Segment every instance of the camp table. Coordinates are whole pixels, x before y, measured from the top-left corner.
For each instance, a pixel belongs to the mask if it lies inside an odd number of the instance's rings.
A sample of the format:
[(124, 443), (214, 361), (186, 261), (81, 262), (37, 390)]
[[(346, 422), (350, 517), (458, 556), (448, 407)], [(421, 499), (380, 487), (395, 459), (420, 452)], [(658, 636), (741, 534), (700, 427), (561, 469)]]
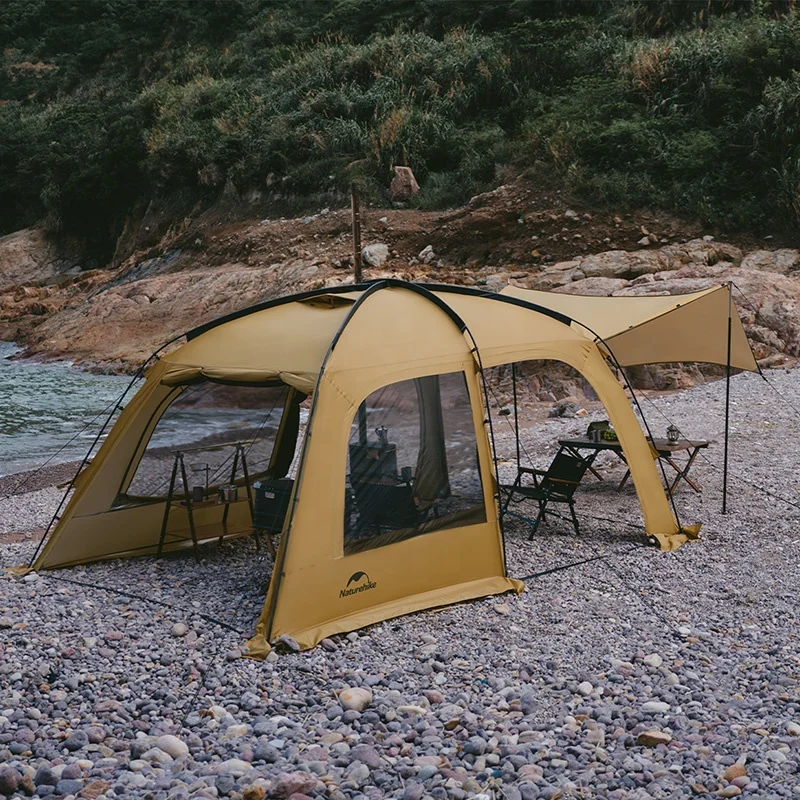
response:
[[(187, 476), (184, 455), (191, 452), (218, 450), (234, 445), (233, 462), (230, 477), (230, 484), (235, 484), (237, 472), (240, 462), (243, 473), (244, 486), (246, 490), (246, 500), (249, 506), (251, 521), (254, 521), (254, 504), (246, 457), (253, 442), (240, 442), (224, 443), (175, 452), (174, 459), (158, 545), (157, 556), (161, 556), (166, 538), (175, 535), (167, 532), (170, 514), (173, 507), (182, 508), (187, 512), (189, 526), (195, 558), (199, 562), (197, 529), (193, 511), (197, 509), (222, 504), (224, 507), (221, 524), (223, 532), (219, 535), (219, 545), (223, 542), (224, 535), (228, 533), (227, 522), (229, 510), (232, 503), (243, 502), (238, 499), (205, 499), (197, 502), (192, 497)], [(250, 527), (257, 549), (260, 549), (259, 530), (255, 527)], [(175, 493), (178, 477), (183, 484), (183, 494), (176, 497)], [(276, 551), (268, 533), (266, 537), (269, 549), (274, 558)]]
[[(660, 459), (668, 464), (676, 472), (676, 477), (667, 490), (668, 496), (672, 496), (681, 480), (685, 481), (696, 493), (702, 492), (701, 486), (691, 479), (688, 474), (700, 450), (708, 447), (711, 442), (703, 440), (680, 439), (676, 441), (670, 441), (664, 438), (655, 438), (651, 440), (648, 436), (648, 441)], [(594, 441), (585, 436), (572, 439), (559, 440), (559, 445), (566, 450), (578, 455), (580, 450), (608, 450), (614, 452), (627, 466), (627, 461), (619, 441), (606, 440)], [(674, 456), (681, 451), (688, 451), (688, 460), (682, 464), (675, 460)], [(630, 476), (630, 469), (627, 470), (616, 490), (621, 491)], [(601, 476), (592, 468), (592, 473), (600, 480)]]

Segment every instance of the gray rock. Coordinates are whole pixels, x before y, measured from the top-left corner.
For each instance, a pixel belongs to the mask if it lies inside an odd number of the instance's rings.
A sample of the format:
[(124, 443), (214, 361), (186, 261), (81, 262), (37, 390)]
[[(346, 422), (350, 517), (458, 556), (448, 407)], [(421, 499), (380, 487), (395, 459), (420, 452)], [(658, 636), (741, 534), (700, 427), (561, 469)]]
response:
[(74, 752), (86, 747), (89, 743), (89, 738), (86, 732), (82, 730), (79, 730), (74, 732), (65, 740), (64, 745), (70, 752)]
[(346, 768), (345, 773), (346, 779), (351, 781), (361, 788), (369, 779), (370, 775), (370, 770), (368, 766), (359, 761), (354, 761)]
[(143, 755), (155, 745), (156, 739), (152, 737), (146, 737), (148, 738), (136, 739), (131, 742), (129, 747), (131, 759), (134, 760), (140, 759)]
[(19, 786), (21, 777), (18, 771), (8, 766), (0, 766), (0, 794), (10, 797), (15, 794)]
[(83, 782), (79, 780), (63, 779), (58, 781), (55, 790), (56, 794), (63, 795), (77, 795), (83, 787)]
[(425, 782), (438, 775), (439, 771), (438, 767), (431, 765), (424, 765), (420, 770), (417, 775), (418, 779), (423, 782)]
[(670, 705), (671, 704), (659, 701), (648, 701), (641, 705), (641, 711), (647, 714), (654, 714), (665, 713), (670, 710)]
[(362, 249), (362, 260), (365, 265), (376, 268), (383, 266), (389, 257), (389, 249), (387, 245), (383, 243), (375, 243), (367, 246)]
[(65, 766), (61, 773), (61, 779), (74, 780), (81, 778), (83, 774), (81, 767), (76, 762)]
[(518, 787), (522, 800), (538, 800), (540, 797), (540, 791), (538, 786), (533, 783), (527, 782), (519, 785)]
[(187, 744), (176, 737), (172, 735), (164, 735), (158, 738), (156, 745), (160, 750), (170, 755), (173, 759), (177, 759), (189, 753), (189, 748)]
[(40, 786), (44, 785), (55, 786), (58, 782), (58, 778), (49, 765), (42, 765), (38, 767), (34, 776), (34, 782), (36, 786)]
[(375, 748), (365, 744), (359, 744), (352, 747), (349, 753), (351, 760), (357, 760), (365, 764), (371, 769), (377, 769), (381, 767), (381, 758)]
[(463, 752), (466, 754), (480, 756), (485, 753), (488, 745), (484, 739), (477, 736), (473, 736), (463, 745)]
[(300, 647), (297, 641), (292, 637), (287, 634), (283, 634), (278, 639), (277, 643), (280, 648), (287, 652), (300, 652)]
[(436, 257), (433, 248), (429, 243), (418, 255), (418, 257), (421, 262), (425, 264), (430, 264)]
[(268, 763), (274, 763), (279, 760), (280, 754), (277, 748), (265, 742), (260, 742), (255, 745), (253, 752), (255, 761), (264, 761)]
[(221, 795), (226, 796), (232, 793), (236, 784), (236, 782), (233, 776), (229, 774), (221, 774), (216, 777), (215, 782), (215, 787)]
[(423, 784), (418, 782), (407, 782), (403, 791), (402, 800), (421, 800), (425, 792)]
[(575, 418), (580, 408), (579, 404), (571, 399), (567, 398), (558, 402), (548, 413), (549, 417)]
[(106, 739), (106, 731), (102, 726), (94, 725), (86, 729), (88, 740), (90, 744), (98, 744), (102, 742)]

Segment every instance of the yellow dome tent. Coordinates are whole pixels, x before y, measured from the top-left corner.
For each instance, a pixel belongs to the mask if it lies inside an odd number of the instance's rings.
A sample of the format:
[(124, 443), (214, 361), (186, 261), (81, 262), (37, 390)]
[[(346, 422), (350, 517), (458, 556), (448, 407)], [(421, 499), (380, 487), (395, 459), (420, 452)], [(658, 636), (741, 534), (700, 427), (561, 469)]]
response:
[[(697, 528), (681, 528), (670, 507), (647, 442), (624, 393), (596, 343), (571, 326), (570, 317), (517, 298), (456, 287), (431, 287), (386, 280), (284, 297), (230, 315), (189, 332), (186, 343), (161, 358), (148, 370), (144, 384), (121, 414), (90, 465), (77, 477), (69, 504), (30, 567), (50, 569), (100, 560), (159, 552), (194, 547), (185, 512), (169, 513), (166, 496), (137, 497), (131, 486), (145, 450), (166, 411), (190, 387), (209, 384), (285, 389), (282, 417), (267, 471), (250, 477), (285, 478), (299, 441), (298, 402), (309, 394), (311, 404), (270, 587), (249, 652), (259, 658), (281, 634), (290, 634), (306, 649), (328, 636), (425, 608), (524, 588), (507, 575), (491, 436), (491, 419), (482, 382), (483, 369), (525, 360), (554, 359), (574, 367), (591, 384), (617, 432), (639, 497), (647, 533), (665, 550), (677, 549)], [(249, 534), (253, 523), (249, 504), (200, 503), (193, 515), (198, 543)], [(388, 441), (394, 433), (380, 417), (390, 405), (408, 441)], [(403, 427), (403, 413), (414, 423)]]

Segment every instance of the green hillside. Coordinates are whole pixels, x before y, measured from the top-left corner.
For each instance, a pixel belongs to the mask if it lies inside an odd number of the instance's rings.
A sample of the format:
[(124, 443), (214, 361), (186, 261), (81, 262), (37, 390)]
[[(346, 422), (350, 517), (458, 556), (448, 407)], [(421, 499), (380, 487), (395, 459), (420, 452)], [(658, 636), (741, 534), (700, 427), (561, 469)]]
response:
[(502, 166), (530, 169), (596, 203), (666, 208), (692, 214), (726, 228), (796, 227), (800, 214), (800, 20), (792, 2), (678, 1), (637, 2), (398, 0), (207, 0), (6, 0), (0, 7), (0, 234), (37, 222), (86, 242), (107, 258), (127, 219), (155, 203), (211, 204), (224, 193), (245, 196), (255, 190), (300, 198), (345, 190), (350, 179), (359, 178), (375, 201), (383, 199), (393, 165), (411, 165), (423, 189), (416, 201), (424, 208), (451, 205), (497, 183)]

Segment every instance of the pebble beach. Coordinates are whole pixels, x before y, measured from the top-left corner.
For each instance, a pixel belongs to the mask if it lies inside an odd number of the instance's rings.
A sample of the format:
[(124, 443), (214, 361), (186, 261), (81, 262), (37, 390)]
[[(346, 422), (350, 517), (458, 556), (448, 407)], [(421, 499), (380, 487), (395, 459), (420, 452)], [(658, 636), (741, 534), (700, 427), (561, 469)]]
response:
[[(309, 652), (272, 653), (264, 663), (244, 658), (242, 650), (263, 604), (262, 588), (271, 571), (271, 559), (248, 539), (206, 546), (199, 566), (191, 554), (115, 561), (0, 580), (0, 796), (72, 798), (280, 798), (548, 800), (559, 798), (800, 798), (800, 631), (798, 627), (800, 516), (800, 415), (790, 406), (800, 395), (800, 371), (770, 370), (765, 376), (742, 374), (732, 379), (730, 478), (727, 515), (721, 509), (724, 381), (642, 401), (643, 412), (657, 437), (673, 421), (688, 438), (712, 440), (690, 473), (704, 488), (699, 495), (683, 484), (674, 499), (681, 522), (703, 522), (700, 538), (667, 555), (645, 545), (634, 488), (615, 491), (625, 468), (612, 456), (599, 460), (604, 481), (588, 477), (576, 495), (580, 536), (564, 521), (550, 518), (530, 542), (524, 521), (510, 520), (505, 538), (510, 576), (531, 576), (524, 594), (496, 597), (407, 616), (328, 640)], [(39, 537), (61, 495), (56, 486), (35, 484), (35, 491), (0, 497), (0, 567), (11, 567), (29, 560)], [(540, 418), (524, 423), (523, 445), (534, 466), (547, 467), (561, 438), (580, 434), (603, 410), (587, 405), (588, 414), (577, 418)], [(495, 431), (503, 476), (513, 475), (514, 439), (509, 418), (496, 418)]]

